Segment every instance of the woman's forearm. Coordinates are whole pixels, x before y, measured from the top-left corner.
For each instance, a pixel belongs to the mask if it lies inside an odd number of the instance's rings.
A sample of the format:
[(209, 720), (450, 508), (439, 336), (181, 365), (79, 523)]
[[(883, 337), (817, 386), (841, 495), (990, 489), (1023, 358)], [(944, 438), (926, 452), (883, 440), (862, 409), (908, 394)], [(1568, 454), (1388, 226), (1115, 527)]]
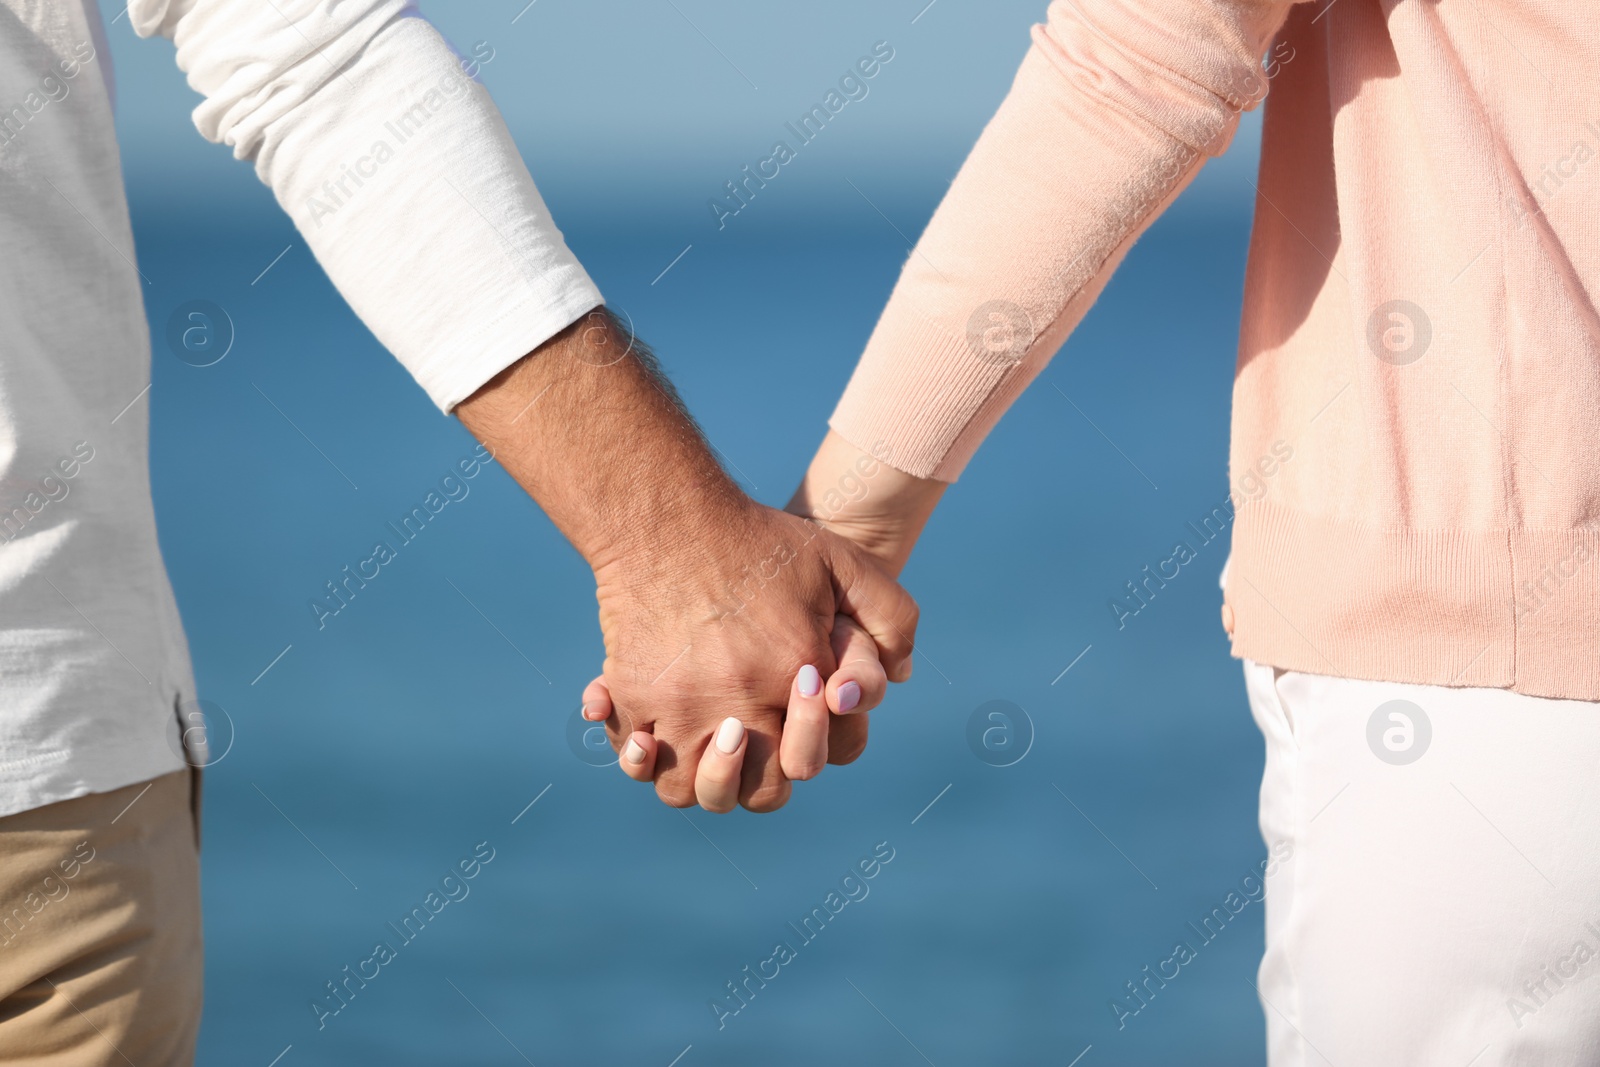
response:
[(817, 520), (827, 528), (847, 538), (879, 560), (892, 576), (899, 574), (948, 483), (909, 474), (892, 465), (893, 453), (881, 443), (867, 452), (830, 429), (787, 508), (788, 512)]
[(1175, 198), (1208, 157), (1224, 150), (1242, 112), (1266, 93), (1260, 55), (1290, 7), (1288, 0), (1056, 0), (1006, 99), (964, 164), (908, 262), (830, 423), (844, 438), (866, 446), (880, 440), (895, 450), (894, 466), (920, 476), (954, 482), (986, 434), (1047, 363), (1090, 307), (1137, 236)]

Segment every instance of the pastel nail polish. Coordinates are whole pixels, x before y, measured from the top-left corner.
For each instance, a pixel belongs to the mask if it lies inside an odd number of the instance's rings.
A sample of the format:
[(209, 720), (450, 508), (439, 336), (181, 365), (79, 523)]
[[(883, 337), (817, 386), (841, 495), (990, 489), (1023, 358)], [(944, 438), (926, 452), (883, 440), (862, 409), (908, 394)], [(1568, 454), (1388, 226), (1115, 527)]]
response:
[(630, 738), (624, 747), (623, 758), (633, 765), (641, 764), (644, 760), (646, 755), (644, 748), (637, 742)]
[(719, 728), (715, 740), (716, 746), (720, 752), (726, 755), (730, 755), (736, 751), (743, 739), (745, 732), (745, 727), (741, 720), (735, 717), (730, 717), (725, 719)]
[(798, 687), (801, 694), (807, 697), (814, 697), (821, 691), (822, 681), (819, 673), (814, 665), (806, 665), (801, 668), (798, 675)]
[(862, 695), (860, 686), (857, 682), (851, 681), (842, 685), (837, 692), (838, 705), (841, 713), (846, 713), (855, 709), (858, 705)]

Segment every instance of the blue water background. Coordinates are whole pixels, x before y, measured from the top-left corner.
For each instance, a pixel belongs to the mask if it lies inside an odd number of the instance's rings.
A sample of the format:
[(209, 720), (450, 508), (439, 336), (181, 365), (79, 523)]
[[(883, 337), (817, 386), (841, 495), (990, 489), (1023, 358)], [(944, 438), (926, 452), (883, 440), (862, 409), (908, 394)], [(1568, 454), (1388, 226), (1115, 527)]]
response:
[[(1218, 618), (1225, 538), (1202, 547), (1188, 527), (1226, 496), (1226, 435), (1250, 199), (1248, 162), (1226, 161), (1137, 245), (1085, 324), (998, 429), (942, 506), (903, 578), (924, 607), (917, 675), (874, 714), (870, 750), (855, 766), (830, 769), (776, 815), (677, 813), (612, 769), (589, 767), (568, 748), (569, 719), (602, 654), (589, 572), (544, 516), (498, 468), (483, 474), (321, 631), (307, 603), (437, 485), (474, 442), (432, 405), (340, 300), (298, 236), (251, 173), (190, 133), (192, 164), (129, 146), (127, 169), (153, 339), (152, 467), (161, 537), (194, 654), (201, 695), (225, 709), (237, 733), (230, 753), (207, 773), (204, 867), (208, 970), (201, 1064), (516, 1064), (814, 1064), (1061, 1065), (1262, 1063), (1262, 1014), (1250, 983), (1262, 943), (1257, 903), (1203, 947), (1191, 931), (1264, 856), (1254, 820), (1262, 752)], [(908, 252), (1026, 42), (984, 65), (983, 93), (948, 134), (884, 159), (874, 107), (718, 232), (703, 201), (780, 124), (781, 106), (720, 142), (586, 180), (583, 161), (527, 136), (529, 159), (568, 238), (611, 302), (631, 315), (751, 494), (778, 506), (788, 497)], [(322, 1030), (309, 1004), (378, 940), (484, 840), (495, 859)], [(196, 369), (167, 350), (166, 319), (193, 298), (226, 308), (236, 340), (220, 364)], [(1032, 749), (1014, 767), (989, 767), (968, 748), (968, 718), (991, 699), (1020, 704), (1033, 725)], [(789, 931), (882, 841), (895, 856), (810, 945)], [(1185, 539), (1199, 557), (1121, 630), (1107, 602)], [(798, 956), (720, 1030), (708, 1003), (785, 939)], [(1121, 1028), (1110, 1003), (1184, 939), (1200, 955)], [(792, 78), (794, 104), (859, 49), (853, 30)], [(123, 75), (125, 142), (144, 129), (138, 69)], [(905, 47), (906, 72), (931, 84), (944, 75)]]

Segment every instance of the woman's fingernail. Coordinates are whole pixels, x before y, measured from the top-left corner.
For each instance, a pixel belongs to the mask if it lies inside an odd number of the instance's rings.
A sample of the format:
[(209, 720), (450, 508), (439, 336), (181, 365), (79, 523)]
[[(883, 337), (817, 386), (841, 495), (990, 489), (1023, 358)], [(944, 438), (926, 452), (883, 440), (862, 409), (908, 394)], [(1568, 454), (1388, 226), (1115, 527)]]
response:
[(741, 720), (735, 717), (730, 717), (725, 719), (719, 728), (716, 737), (716, 747), (722, 754), (731, 755), (736, 751), (744, 738), (745, 728)]
[(861, 698), (861, 689), (858, 683), (853, 680), (842, 685), (837, 692), (839, 711), (845, 713), (852, 711), (858, 706)]
[(801, 694), (807, 697), (814, 697), (821, 691), (822, 681), (819, 673), (815, 666), (807, 665), (802, 667), (798, 675), (798, 687)]
[(636, 741), (630, 738), (623, 749), (623, 758), (629, 763), (635, 765), (641, 764), (646, 756), (645, 748)]
[(588, 721), (601, 721), (604, 717), (599, 713), (599, 709), (592, 705), (585, 703), (582, 707), (581, 716)]

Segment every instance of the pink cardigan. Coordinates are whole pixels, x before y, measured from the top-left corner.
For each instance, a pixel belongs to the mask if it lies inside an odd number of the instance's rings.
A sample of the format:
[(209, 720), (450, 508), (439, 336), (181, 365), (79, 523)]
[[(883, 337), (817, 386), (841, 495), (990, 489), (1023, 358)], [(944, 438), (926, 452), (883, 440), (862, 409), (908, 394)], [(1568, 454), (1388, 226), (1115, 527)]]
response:
[(1004, 104), (986, 129), (910, 259), (831, 423), (858, 447), (884, 441), (907, 472), (953, 482), (994, 423), (1064, 342), (1137, 236), (1234, 133), (1239, 113), (1269, 95), (1235, 385), (1232, 448), (1233, 550), (1222, 617), (1237, 655), (1284, 668), (1363, 679), (1508, 688), (1535, 695), (1600, 701), (1600, 285), (1600, 14), (1590, 4), (1505, 0), (1055, 0)]

